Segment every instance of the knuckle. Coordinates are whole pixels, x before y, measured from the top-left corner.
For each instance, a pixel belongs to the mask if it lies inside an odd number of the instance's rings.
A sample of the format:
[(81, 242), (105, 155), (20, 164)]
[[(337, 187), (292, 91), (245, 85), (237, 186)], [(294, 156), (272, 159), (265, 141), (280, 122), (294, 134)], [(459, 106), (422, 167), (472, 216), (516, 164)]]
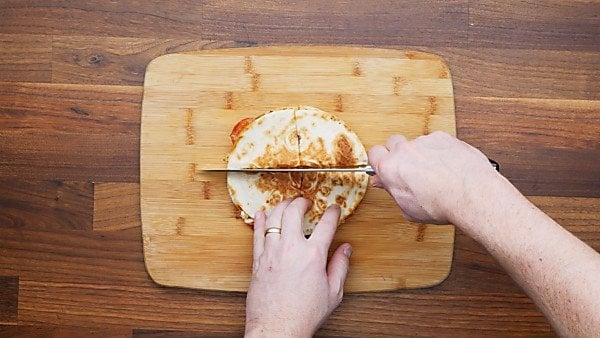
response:
[(380, 163), (378, 169), (383, 173), (387, 173), (393, 171), (395, 167), (395, 162), (390, 158), (384, 158)]
[(437, 137), (446, 137), (448, 134), (445, 132), (441, 131), (437, 130), (439, 131), (435, 131), (430, 135)]

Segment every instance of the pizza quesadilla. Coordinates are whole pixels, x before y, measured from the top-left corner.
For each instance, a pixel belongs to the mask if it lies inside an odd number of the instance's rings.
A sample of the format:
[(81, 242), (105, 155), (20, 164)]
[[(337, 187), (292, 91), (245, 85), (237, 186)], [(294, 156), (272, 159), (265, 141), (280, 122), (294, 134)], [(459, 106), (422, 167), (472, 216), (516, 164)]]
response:
[[(325, 112), (311, 107), (303, 107), (296, 110), (295, 115), (297, 132), (299, 136), (299, 160), (300, 166), (321, 168), (334, 167), (346, 168), (367, 165), (367, 154), (357, 135), (340, 120)], [(302, 196), (313, 201), (313, 205), (305, 216), (303, 227), (305, 234), (310, 234), (329, 205), (336, 204), (341, 208), (340, 222), (342, 222), (353, 213), (365, 194), (369, 179), (367, 173), (337, 172), (304, 173), (301, 188)]]
[[(331, 115), (313, 107), (299, 107), (270, 112), (255, 119), (243, 119), (234, 129), (231, 136), (234, 145), (229, 157), (228, 168), (302, 168), (353, 167), (367, 164), (367, 154), (358, 137), (340, 120)], [(341, 207), (341, 222), (352, 214), (362, 199), (367, 189), (368, 175), (364, 173), (319, 173), (228, 173), (227, 179), (228, 189), (233, 202), (240, 211), (240, 215), (246, 223), (251, 224), (255, 213), (260, 210), (269, 214), (273, 207), (283, 199), (302, 196), (313, 201), (313, 205), (305, 217), (303, 227), (305, 235), (309, 235), (328, 206), (335, 203)]]

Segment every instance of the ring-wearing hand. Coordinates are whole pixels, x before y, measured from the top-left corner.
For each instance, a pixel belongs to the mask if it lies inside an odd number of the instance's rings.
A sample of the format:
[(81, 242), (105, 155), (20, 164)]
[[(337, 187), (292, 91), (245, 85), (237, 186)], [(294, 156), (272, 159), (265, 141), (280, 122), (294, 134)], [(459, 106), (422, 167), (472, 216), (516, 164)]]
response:
[(352, 248), (347, 242), (338, 247), (327, 265), (327, 255), (339, 221), (340, 209), (335, 205), (328, 208), (309, 239), (304, 238), (302, 227), (304, 215), (311, 205), (311, 201), (303, 198), (283, 200), (275, 207), (268, 218), (261, 212), (257, 213), (254, 224), (253, 275), (247, 296), (246, 315), (246, 336), (312, 336), (320, 326), (340, 303), (343, 296), (343, 288), (347, 276)]

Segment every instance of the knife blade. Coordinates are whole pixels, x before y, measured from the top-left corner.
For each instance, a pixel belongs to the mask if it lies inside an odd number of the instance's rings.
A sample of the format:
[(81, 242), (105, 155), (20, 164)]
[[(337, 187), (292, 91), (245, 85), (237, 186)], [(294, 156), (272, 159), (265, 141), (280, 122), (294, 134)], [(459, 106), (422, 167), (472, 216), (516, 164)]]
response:
[(310, 172), (364, 172), (371, 176), (375, 175), (374, 169), (370, 166), (363, 166), (365, 167), (343, 168), (277, 168), (251, 168), (229, 169), (201, 169), (198, 171), (205, 172), (234, 172), (257, 173), (277, 173)]
[[(201, 169), (197, 171), (202, 172), (234, 172), (257, 173), (265, 172), (270, 173), (282, 173), (305, 172), (364, 172), (371, 176), (377, 175), (375, 171), (371, 166), (360, 166), (362, 167), (344, 168), (250, 168), (228, 169)], [(490, 163), (495, 170), (499, 172), (499, 165), (496, 161), (489, 159)]]

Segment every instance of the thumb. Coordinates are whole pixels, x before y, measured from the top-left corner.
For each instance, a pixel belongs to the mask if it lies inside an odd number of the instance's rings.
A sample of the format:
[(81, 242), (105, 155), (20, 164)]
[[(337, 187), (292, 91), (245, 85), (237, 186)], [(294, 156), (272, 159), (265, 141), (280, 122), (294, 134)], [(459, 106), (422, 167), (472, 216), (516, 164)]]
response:
[(349, 260), (352, 253), (352, 246), (348, 243), (344, 243), (337, 248), (330, 259), (329, 263), (327, 267), (327, 272), (331, 295), (336, 295), (337, 303), (341, 302), (343, 295), (343, 291), (349, 268)]
[(380, 188), (384, 188), (383, 182), (381, 180), (379, 176), (376, 175), (371, 177), (371, 184), (373, 187)]

